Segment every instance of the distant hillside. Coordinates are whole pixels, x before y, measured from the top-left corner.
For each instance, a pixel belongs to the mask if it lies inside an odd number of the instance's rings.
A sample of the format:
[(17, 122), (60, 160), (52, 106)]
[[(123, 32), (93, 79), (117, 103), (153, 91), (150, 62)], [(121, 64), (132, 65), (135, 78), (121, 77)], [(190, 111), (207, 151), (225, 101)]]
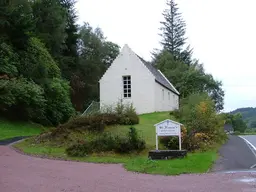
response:
[[(233, 114), (240, 113), (241, 113), (244, 120), (244, 122), (245, 120), (250, 128), (252, 123), (255, 125), (256, 124), (256, 108), (248, 107), (246, 108), (239, 108), (229, 113)], [(253, 127), (256, 128), (255, 126)]]

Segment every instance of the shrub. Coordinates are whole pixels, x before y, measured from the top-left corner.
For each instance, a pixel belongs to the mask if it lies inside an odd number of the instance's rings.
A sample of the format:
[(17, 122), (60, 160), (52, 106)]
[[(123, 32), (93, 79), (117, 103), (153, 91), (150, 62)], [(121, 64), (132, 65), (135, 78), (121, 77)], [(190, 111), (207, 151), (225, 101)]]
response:
[(5, 74), (12, 77), (17, 75), (18, 73), (17, 67), (18, 61), (19, 60), (18, 57), (17, 53), (15, 52), (11, 46), (5, 43), (1, 43), (0, 46), (0, 59), (1, 63), (0, 68), (0, 77), (3, 74)]
[(91, 131), (95, 131), (99, 132), (103, 131), (106, 125), (115, 125), (119, 124), (124, 125), (131, 125), (136, 124), (139, 122), (139, 118), (135, 112), (129, 107), (128, 109), (128, 107), (120, 114), (122, 115), (115, 113), (111, 112), (107, 113), (103, 113), (95, 114), (87, 116), (80, 116), (72, 119), (68, 122), (60, 126), (61, 127), (68, 129), (78, 129)]
[(133, 127), (131, 127), (126, 138), (122, 138), (116, 143), (118, 144), (116, 149), (114, 150), (118, 153), (128, 153), (132, 151), (140, 151), (144, 149), (145, 149), (145, 141), (139, 137), (139, 136), (136, 129)]
[(240, 135), (242, 133), (239, 131), (234, 131), (235, 136), (236, 135)]
[(135, 113), (126, 113), (126, 114), (121, 116), (119, 122), (119, 124), (124, 125), (134, 125), (139, 123), (139, 118), (137, 114)]
[(87, 156), (87, 154), (91, 153), (92, 151), (93, 150), (90, 142), (86, 142), (82, 144), (75, 144), (70, 147), (66, 149), (67, 154), (70, 156), (78, 157), (82, 157)]
[(119, 124), (126, 125), (134, 125), (139, 123), (139, 118), (134, 107), (133, 108), (133, 104), (123, 104), (122, 100), (118, 102), (116, 107), (115, 109), (115, 113), (119, 115)]
[(124, 125), (134, 125), (139, 123), (139, 118), (137, 114), (135, 109), (132, 104), (128, 103), (124, 104), (122, 100), (120, 100), (116, 105), (115, 107), (111, 106), (103, 106), (105, 107), (101, 109), (101, 113), (106, 114), (112, 115), (114, 114), (118, 116), (118, 120), (117, 124)]
[(47, 100), (46, 112), (46, 116), (49, 122), (55, 126), (61, 123), (63, 123), (67, 121), (75, 112), (70, 99), (70, 87), (67, 82), (61, 79), (55, 78), (54, 78), (49, 82), (44, 83), (45, 96)]
[(210, 138), (214, 140), (219, 138), (219, 137), (224, 135), (224, 130), (223, 128), (224, 124), (222, 120), (219, 115), (218, 116), (216, 112), (214, 103), (207, 94), (195, 94), (190, 96), (182, 101), (182, 106), (180, 110), (182, 115), (182, 122), (187, 126), (188, 130), (188, 134), (189, 136), (193, 136), (197, 133), (203, 133), (207, 134)]
[(175, 117), (176, 119), (180, 119), (181, 117), (181, 112), (178, 110), (173, 110), (175, 111), (171, 111), (170, 114), (170, 115)]
[(115, 137), (109, 133), (104, 133), (102, 134), (94, 139), (94, 140), (91, 141), (91, 146), (93, 146), (93, 152), (103, 152), (110, 151), (114, 150), (117, 146), (117, 143), (119, 139), (118, 137)]
[(113, 151), (117, 153), (128, 153), (133, 151), (137, 151), (138, 152), (144, 149), (145, 149), (145, 141), (140, 138), (135, 128), (131, 127), (129, 132), (125, 137), (115, 136), (114, 136), (109, 133), (103, 133), (89, 142), (86, 142), (73, 145), (67, 148), (66, 151), (69, 156), (85, 156), (94, 152), (106, 152)]
[(87, 131), (92, 131), (101, 132), (104, 130), (105, 126), (104, 122), (102, 118), (102, 116), (79, 116), (79, 117), (72, 119), (66, 123), (57, 127), (60, 129), (80, 130)]
[(175, 150), (179, 149), (179, 141), (177, 136), (171, 136), (173, 137), (165, 136), (164, 137), (160, 137), (160, 143), (162, 143), (167, 149), (171, 150)]
[[(223, 143), (227, 137), (225, 133), (223, 128), (224, 124), (223, 120), (220, 115), (217, 114), (214, 103), (210, 97), (205, 93), (198, 93), (190, 95), (186, 98), (182, 99), (181, 104), (179, 111), (174, 111), (169, 114), (173, 115), (179, 119), (182, 123), (186, 125), (187, 131), (186, 129), (186, 134), (183, 134), (182, 139), (182, 147), (190, 151), (193, 151), (199, 149), (203, 150), (209, 147), (215, 143)], [(171, 139), (165, 139), (159, 140), (168, 148), (177, 148), (178, 142), (178, 138), (173, 138)]]
[(212, 142), (211, 138), (205, 133), (197, 133), (193, 135), (189, 137), (188, 137), (184, 144), (189, 151), (192, 151), (200, 149), (202, 151), (209, 149), (213, 143)]
[[(160, 143), (164, 145), (167, 149), (171, 150), (175, 150), (179, 149), (179, 138), (176, 136), (162, 136), (164, 137), (160, 137)], [(183, 126), (181, 126), (181, 136), (182, 144), (182, 148), (186, 147), (185, 143), (187, 138), (187, 129)]]
[(129, 141), (131, 144), (132, 145), (132, 149), (139, 150), (139, 151), (145, 149), (145, 141), (141, 138), (140, 137), (137, 132), (137, 130), (133, 127), (131, 127), (128, 134)]
[[(36, 122), (42, 123), (42, 119), (45, 119), (44, 113), (45, 111), (46, 101), (44, 97), (44, 90), (40, 86), (36, 84), (32, 81), (27, 80), (24, 78), (16, 78), (18, 79), (2, 80), (0, 78), (0, 106), (1, 106), (0, 110), (0, 114), (8, 118), (16, 118), (20, 120), (32, 120)], [(19, 114), (18, 116), (15, 114)]]
[(19, 114), (18, 118), (25, 120), (31, 120), (44, 125), (57, 125), (60, 123), (66, 122), (74, 112), (74, 110), (70, 98), (70, 88), (69, 83), (61, 79), (61, 72), (58, 66), (42, 42), (36, 38), (29, 38), (26, 45), (21, 51), (16, 50), (14, 51), (10, 45), (3, 43), (0, 44), (0, 59), (4, 65), (0, 67), (0, 103), (1, 107), (0, 112), (1, 113), (9, 118), (15, 117)]
[(61, 73), (57, 63), (54, 60), (44, 45), (39, 39), (35, 38), (30, 38), (28, 42), (28, 46), (27, 46), (25, 51), (20, 53), (21, 57), (20, 58), (20, 65), (18, 65), (18, 69), (21, 74), (26, 78), (30, 78), (37, 83), (40, 84), (45, 81), (44, 80), (44, 79), (57, 77), (57, 78), (61, 78)]
[(93, 117), (101, 119), (104, 123), (106, 125), (115, 125), (120, 123), (119, 116), (117, 114), (113, 113), (102, 113), (104, 114), (100, 114)]

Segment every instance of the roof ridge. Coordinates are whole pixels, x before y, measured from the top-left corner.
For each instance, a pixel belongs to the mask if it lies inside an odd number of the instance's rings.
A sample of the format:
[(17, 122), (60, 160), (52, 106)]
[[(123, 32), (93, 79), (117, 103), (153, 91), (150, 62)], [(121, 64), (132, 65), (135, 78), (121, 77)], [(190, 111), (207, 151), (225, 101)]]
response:
[(149, 62), (148, 62), (141, 57), (137, 54), (135, 52), (135, 54), (148, 69), (154, 76), (156, 81), (157, 82), (169, 90), (178, 95), (180, 94), (167, 78), (164, 76), (162, 72)]

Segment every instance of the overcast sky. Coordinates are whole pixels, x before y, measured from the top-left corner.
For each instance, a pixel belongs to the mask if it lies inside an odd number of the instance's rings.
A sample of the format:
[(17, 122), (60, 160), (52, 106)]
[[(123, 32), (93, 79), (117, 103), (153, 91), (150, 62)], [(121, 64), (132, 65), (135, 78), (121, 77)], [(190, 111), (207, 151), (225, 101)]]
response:
[[(225, 93), (225, 111), (229, 111), (242, 107), (256, 107), (256, 33), (255, 21), (256, 15), (256, 0), (176, 0), (182, 13), (187, 25), (187, 32), (188, 42), (194, 49), (194, 56), (202, 62), (207, 72), (211, 73), (215, 78), (223, 82)], [(160, 40), (159, 33), (160, 21), (163, 20), (162, 13), (166, 7), (165, 0), (78, 0), (76, 7), (79, 15), (79, 23), (88, 22), (94, 27), (100, 27), (103, 31), (108, 40), (118, 44), (121, 48), (126, 43), (139, 55), (148, 60), (151, 58), (150, 52), (155, 48), (160, 48), (159, 42)]]

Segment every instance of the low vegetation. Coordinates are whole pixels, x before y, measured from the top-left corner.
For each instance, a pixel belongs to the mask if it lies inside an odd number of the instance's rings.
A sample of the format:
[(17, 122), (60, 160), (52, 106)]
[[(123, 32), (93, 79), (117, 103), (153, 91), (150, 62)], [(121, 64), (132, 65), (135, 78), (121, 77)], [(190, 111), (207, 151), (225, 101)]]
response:
[(126, 125), (130, 126), (139, 123), (139, 118), (134, 109), (132, 105), (128, 104), (129, 105), (123, 105), (122, 103), (118, 103), (116, 107), (112, 110), (103, 111), (102, 113), (97, 113), (86, 116), (80, 116), (70, 119), (67, 123), (60, 125), (56, 128), (37, 137), (35, 139), (37, 143), (44, 142), (50, 142), (60, 146), (66, 145), (65, 146), (73, 144), (84, 140), (85, 135), (91, 139), (96, 139), (95, 135), (100, 136), (103, 132), (107, 126)]
[(246, 129), (244, 132), (236, 131), (233, 133), (236, 135), (256, 135), (256, 130), (254, 129)]
[[(221, 143), (226, 142), (227, 136), (224, 132), (223, 125), (224, 127), (224, 121), (223, 117), (217, 114), (215, 110), (214, 104), (207, 94), (193, 94), (188, 97), (182, 100), (180, 110), (172, 112), (171, 113), (174, 117), (178, 118), (186, 127), (182, 127), (182, 140), (184, 148), (190, 151), (199, 150), (197, 149), (203, 150), (207, 150), (211, 146), (215, 145), (217, 143)], [(178, 149), (178, 139), (171, 137), (165, 137), (160, 140), (167, 148), (173, 148)]]
[(101, 134), (97, 137), (94, 139), (90, 141), (83, 141), (85, 142), (75, 144), (67, 148), (66, 151), (69, 156), (79, 156), (81, 157), (86, 156), (89, 154), (103, 152), (113, 152), (122, 154), (126, 153), (139, 152), (145, 149), (145, 141), (139, 137), (135, 128), (131, 127), (128, 134), (125, 137), (115, 136), (109, 133), (105, 133)]
[[(145, 152), (130, 154), (103, 153), (99, 153), (84, 157), (72, 157), (67, 155), (64, 147), (54, 147), (43, 144), (34, 144), (30, 138), (25, 141), (20, 143), (15, 144), (15, 147), (23, 151), (24, 153), (39, 156), (47, 157), (55, 159), (58, 158), (68, 160), (79, 161), (83, 162), (106, 163), (122, 163), (127, 170), (136, 172), (145, 173), (167, 175), (176, 175), (190, 173), (204, 173), (210, 171), (211, 167), (218, 157), (217, 152), (217, 148), (214, 148), (211, 150), (203, 152), (199, 152), (189, 153), (184, 159), (162, 160), (157, 161), (155, 160), (149, 160), (147, 157), (147, 153)], [(157, 114), (154, 115), (157, 116)]]
[(40, 134), (44, 129), (43, 128), (43, 127), (37, 124), (35, 124), (24, 122), (16, 122), (8, 121), (4, 119), (0, 119), (0, 140), (3, 140), (15, 137), (22, 136), (32, 136)]
[[(208, 171), (217, 157), (217, 147), (225, 141), (226, 137), (223, 128), (224, 121), (216, 114), (213, 102), (204, 94), (199, 95), (195, 94), (182, 101), (182, 106), (179, 111), (172, 112), (171, 115), (167, 112), (140, 115), (135, 125), (128, 125), (125, 122), (121, 125), (120, 117), (126, 117), (129, 123), (129, 113), (132, 117), (137, 116), (132, 106), (123, 108), (130, 109), (123, 113), (117, 114), (117, 109), (99, 114), (74, 118), (57, 128), (21, 143), (16, 144), (16, 147), (27, 153), (39, 155), (46, 155), (50, 157), (90, 162), (111, 163), (123, 163), (125, 167), (129, 170), (148, 173), (169, 175), (185, 173), (199, 173)], [(156, 161), (147, 159), (148, 151), (155, 148), (155, 129), (153, 125), (168, 118), (179, 121), (185, 125), (182, 128), (182, 148), (189, 151), (188, 156), (183, 159), (179, 159), (164, 161)], [(164, 137), (160, 139), (160, 149), (176, 149), (178, 145), (176, 137)], [(193, 117), (201, 117), (199, 119)]]

